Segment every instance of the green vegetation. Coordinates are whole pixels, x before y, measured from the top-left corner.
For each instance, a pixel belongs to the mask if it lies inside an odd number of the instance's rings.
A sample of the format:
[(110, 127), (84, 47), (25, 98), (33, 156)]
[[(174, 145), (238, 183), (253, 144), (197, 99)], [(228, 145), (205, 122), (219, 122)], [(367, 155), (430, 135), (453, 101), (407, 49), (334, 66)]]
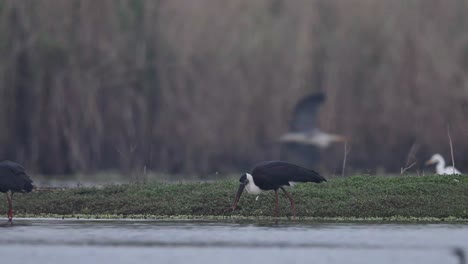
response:
[[(254, 196), (244, 193), (239, 203), (240, 209), (233, 212), (224, 212), (231, 204), (238, 186), (236, 180), (224, 180), (212, 183), (154, 183), (142, 185), (117, 185), (100, 188), (81, 188), (52, 191), (39, 191), (28, 194), (15, 194), (15, 210), (18, 215), (29, 216), (74, 217), (113, 218), (125, 217), (148, 218), (205, 218), (209, 219), (227, 217), (240, 218), (268, 218), (274, 215), (274, 192), (263, 192), (257, 201)], [(311, 218), (327, 220), (353, 219), (374, 220), (424, 220), (428, 221), (441, 220), (468, 220), (468, 176), (413, 176), (387, 177), (353, 176), (355, 177), (331, 179), (328, 183), (316, 184), (301, 184), (290, 190), (296, 201), (298, 218)], [(280, 216), (289, 217), (291, 212), (287, 198), (281, 193), (280, 200)], [(1, 203), (0, 213), (6, 214), (6, 203)]]

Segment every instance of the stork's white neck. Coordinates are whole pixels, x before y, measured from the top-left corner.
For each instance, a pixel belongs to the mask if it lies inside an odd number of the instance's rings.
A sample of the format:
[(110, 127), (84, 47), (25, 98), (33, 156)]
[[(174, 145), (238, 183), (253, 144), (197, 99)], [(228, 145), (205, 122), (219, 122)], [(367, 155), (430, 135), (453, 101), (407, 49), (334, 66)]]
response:
[(437, 163), (436, 168), (437, 175), (438, 174), (444, 174), (445, 166), (445, 161), (442, 157), (438, 156), (436, 157), (435, 158)]
[(245, 188), (249, 194), (257, 195), (261, 193), (262, 191), (255, 183), (251, 174), (247, 173), (246, 172), (246, 176), (248, 180), (248, 182), (245, 187)]

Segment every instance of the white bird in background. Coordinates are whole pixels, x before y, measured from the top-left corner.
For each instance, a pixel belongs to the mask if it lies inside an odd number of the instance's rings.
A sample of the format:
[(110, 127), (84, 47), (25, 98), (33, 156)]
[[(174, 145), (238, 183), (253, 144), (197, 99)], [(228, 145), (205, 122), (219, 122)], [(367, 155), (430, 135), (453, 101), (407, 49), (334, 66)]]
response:
[(426, 165), (429, 165), (436, 164), (436, 174), (441, 175), (447, 175), (460, 174), (462, 173), (455, 168), (451, 166), (445, 167), (445, 161), (443, 157), (439, 154), (437, 153), (432, 156), (431, 159), (426, 162)]
[(281, 137), (280, 141), (287, 143), (295, 143), (307, 145), (313, 145), (319, 148), (324, 149), (328, 147), (331, 143), (336, 142), (344, 141), (346, 140), (344, 136), (326, 133), (321, 131), (317, 126), (317, 118), (319, 107), (325, 100), (325, 95), (322, 93), (318, 93), (306, 97), (299, 101), (294, 110), (293, 119), (290, 126), (290, 131)]

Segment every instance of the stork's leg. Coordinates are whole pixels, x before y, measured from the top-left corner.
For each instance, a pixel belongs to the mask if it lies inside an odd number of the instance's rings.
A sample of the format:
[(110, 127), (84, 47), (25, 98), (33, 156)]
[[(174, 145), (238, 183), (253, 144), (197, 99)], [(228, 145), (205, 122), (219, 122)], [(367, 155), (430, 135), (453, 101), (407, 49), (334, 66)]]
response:
[(278, 217), (279, 213), (279, 201), (277, 189), (275, 189), (275, 199), (276, 197), (275, 202), (275, 217)]
[(280, 187), (282, 190), (286, 195), (289, 199), (291, 204), (291, 206), (293, 213), (293, 220), (295, 219), (296, 215), (295, 204), (294, 200), (290, 194), (282, 187)]
[(10, 192), (8, 192), (6, 193), (8, 204), (8, 222), (11, 223), (12, 223), (13, 214), (12, 201), (12, 195), (10, 195)]
[[(6, 196), (8, 205), (10, 204), (10, 202), (9, 193), (7, 192), (6, 191), (5, 196)], [(10, 214), (10, 212), (8, 208), (7, 214), (7, 218), (9, 218)]]

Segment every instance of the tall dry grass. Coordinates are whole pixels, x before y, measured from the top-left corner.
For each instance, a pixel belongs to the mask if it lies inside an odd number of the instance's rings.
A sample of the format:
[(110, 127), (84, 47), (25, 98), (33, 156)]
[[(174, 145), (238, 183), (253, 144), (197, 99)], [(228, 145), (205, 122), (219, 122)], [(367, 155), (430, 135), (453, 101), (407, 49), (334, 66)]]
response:
[[(208, 0), (187, 1), (183, 0), (120, 0), (30, 1), (1, 0), (0, 8), (0, 157), (21, 161), (33, 170), (45, 173), (67, 173), (105, 169), (137, 170), (142, 169), (176, 172), (208, 173), (249, 168), (256, 161), (278, 157), (277, 138), (287, 129), (291, 111), (299, 98), (312, 92), (325, 91), (328, 99), (321, 112), (321, 128), (345, 134), (351, 139), (347, 168), (370, 169), (381, 167), (399, 172), (413, 143), (421, 146), (417, 155), (421, 160), (434, 151), (449, 155), (446, 127), (450, 124), (457, 166), (466, 163), (468, 147), (466, 117), (468, 113), (468, 6), (465, 0), (397, 0), (391, 1), (345, 0), (240, 0), (219, 2)], [(331, 171), (340, 171), (342, 147), (338, 145), (323, 153), (324, 167)]]

